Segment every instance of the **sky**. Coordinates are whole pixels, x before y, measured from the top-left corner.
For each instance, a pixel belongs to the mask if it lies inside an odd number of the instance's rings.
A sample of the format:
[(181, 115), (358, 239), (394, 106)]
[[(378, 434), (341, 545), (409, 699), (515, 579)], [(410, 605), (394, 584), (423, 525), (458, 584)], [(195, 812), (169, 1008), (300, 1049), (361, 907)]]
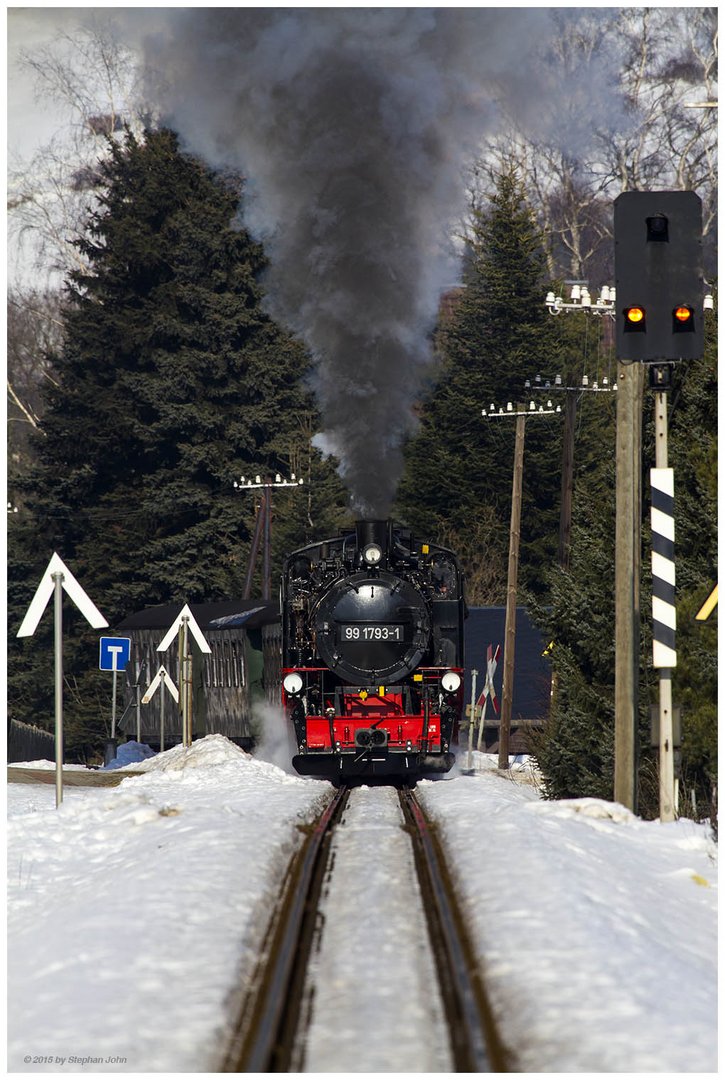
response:
[(29, 155), (38, 146), (47, 141), (56, 133), (61, 114), (44, 104), (42, 108), (35, 99), (34, 79), (18, 62), (21, 49), (33, 49), (51, 42), (59, 29), (70, 27), (75, 20), (75, 14), (60, 8), (31, 9), (27, 8), (7, 8), (7, 72), (8, 84), (7, 143), (9, 154)]

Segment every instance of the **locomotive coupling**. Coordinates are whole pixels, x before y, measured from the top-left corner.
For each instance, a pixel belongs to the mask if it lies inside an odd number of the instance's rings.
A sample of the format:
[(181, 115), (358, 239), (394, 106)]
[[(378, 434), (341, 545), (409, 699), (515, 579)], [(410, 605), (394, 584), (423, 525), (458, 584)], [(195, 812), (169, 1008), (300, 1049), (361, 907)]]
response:
[(380, 749), (388, 746), (388, 732), (378, 728), (371, 728), (369, 729), (358, 729), (355, 733), (355, 746), (366, 749), (371, 748)]

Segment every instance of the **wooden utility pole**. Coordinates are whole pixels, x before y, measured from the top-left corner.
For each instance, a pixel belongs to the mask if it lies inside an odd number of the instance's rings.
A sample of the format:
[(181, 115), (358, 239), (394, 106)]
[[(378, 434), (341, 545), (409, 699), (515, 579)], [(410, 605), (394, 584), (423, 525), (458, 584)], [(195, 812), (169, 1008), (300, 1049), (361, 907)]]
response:
[(260, 507), (256, 517), (254, 530), (247, 568), (243, 593), (243, 599), (246, 600), (250, 598), (253, 578), (259, 547), (261, 535), (266, 521), (266, 492), (262, 492)]
[(517, 587), (520, 539), (521, 505), (526, 415), (522, 404), (516, 406), (516, 431), (511, 510), (505, 636), (504, 670), (499, 739), (499, 755), (498, 768), (505, 769), (509, 768), (509, 751), (512, 708), (516, 630)]
[(619, 364), (618, 381), (616, 442), (615, 604), (615, 735), (614, 800), (636, 813), (637, 737), (639, 682), (641, 535), (641, 483), (643, 391), (645, 370), (641, 363)]
[(572, 508), (573, 502), (575, 434), (577, 391), (568, 387), (566, 392), (563, 443), (561, 499), (558, 560), (561, 567), (568, 570), (570, 564)]
[(262, 495), (255, 525), (254, 534), (247, 569), (244, 592), (244, 600), (249, 596), (260, 539), (263, 544), (263, 579), (262, 583), (263, 599), (267, 602), (271, 601), (271, 542), (272, 488), (289, 487), (297, 487), (303, 485), (303, 478), (297, 480), (292, 472), (290, 480), (284, 479), (278, 473), (273, 481), (270, 477), (263, 481), (258, 475), (254, 483), (242, 476), (239, 483), (234, 482), (234, 487), (241, 490), (253, 490), (262, 489)]
[(265, 491), (264, 512), (264, 537), (263, 560), (263, 598), (266, 602), (270, 602), (271, 598), (271, 529), (272, 503), (271, 488), (267, 487)]

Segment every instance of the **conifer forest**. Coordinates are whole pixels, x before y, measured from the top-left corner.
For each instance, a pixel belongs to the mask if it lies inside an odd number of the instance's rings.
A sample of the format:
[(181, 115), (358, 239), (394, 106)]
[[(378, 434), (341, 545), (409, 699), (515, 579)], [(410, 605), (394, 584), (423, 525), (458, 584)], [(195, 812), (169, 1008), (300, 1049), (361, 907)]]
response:
[[(470, 606), (505, 605), (515, 426), (481, 414), (511, 402), (561, 405), (561, 412), (527, 423), (521, 516), (519, 598), (552, 646), (552, 711), (531, 743), (551, 797), (612, 796), (614, 741), (614, 622), (616, 358), (613, 319), (581, 307), (553, 316), (544, 299), (586, 287), (593, 299), (614, 282), (613, 200), (624, 190), (690, 190), (702, 199), (704, 274), (714, 307), (704, 312), (703, 358), (676, 364), (669, 399), (669, 458), (675, 475), (678, 653), (672, 693), (682, 712), (679, 781), (695, 799), (680, 812), (707, 815), (717, 779), (717, 617), (694, 619), (717, 583), (717, 192), (716, 9), (715, 8), (465, 9), (463, 26), (441, 9), (326, 9), (163, 9), (170, 24), (151, 27), (152, 9), (87, 11), (41, 44), (10, 19), (12, 78), (23, 79), (58, 120), (52, 137), (10, 156), (7, 348), (7, 685), (9, 718), (53, 731), (53, 620), (45, 617), (30, 645), (15, 634), (53, 551), (58, 552), (113, 626), (146, 607), (242, 598), (260, 499), (233, 486), (240, 476), (296, 474), (305, 484), (274, 493), (272, 580), (278, 582), (285, 553), (351, 526), (359, 516), (392, 517), (460, 554)], [(68, 607), (64, 643), (66, 761), (94, 761), (109, 733), (109, 682), (97, 668), (97, 632)], [(651, 666), (648, 506), (643, 504), (639, 788), (642, 813), (657, 815), (657, 778), (649, 728), (657, 681)], [(556, 394), (556, 378), (576, 388), (571, 528), (564, 552), (560, 528), (565, 393)], [(643, 476), (654, 463), (653, 394), (644, 391)], [(250, 595), (263, 595), (260, 558)]]

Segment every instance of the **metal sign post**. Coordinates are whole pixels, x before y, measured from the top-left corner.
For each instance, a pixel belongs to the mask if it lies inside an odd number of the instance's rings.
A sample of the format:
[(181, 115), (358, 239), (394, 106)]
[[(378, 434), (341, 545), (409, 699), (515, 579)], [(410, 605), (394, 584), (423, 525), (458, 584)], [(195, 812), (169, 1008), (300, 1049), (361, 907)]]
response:
[(189, 729), (191, 721), (190, 699), (190, 657), (188, 653), (188, 616), (182, 616), (182, 628), (179, 636), (180, 648), (181, 671), (180, 675), (182, 691), (182, 744), (186, 747), (190, 746), (192, 741), (189, 735)]
[(481, 708), (481, 712), (479, 722), (477, 745), (477, 750), (482, 752), (483, 744), (483, 736), (488, 697), (486, 693), (484, 693)]
[(55, 741), (56, 763), (56, 807), (59, 807), (63, 799), (63, 778), (62, 774), (63, 758), (63, 660), (62, 637), (62, 595), (64, 576), (63, 572), (57, 571), (51, 575), (54, 586), (54, 622), (55, 694)]
[(476, 698), (476, 685), (478, 672), (477, 669), (472, 669), (471, 674), (472, 681), (471, 690), (471, 714), (469, 723), (468, 738), (468, 751), (467, 766), (468, 770), (472, 770), (472, 764), (473, 742), (475, 730)]
[(164, 752), (165, 748), (165, 678), (162, 678), (161, 683), (160, 712), (160, 752)]
[(64, 589), (93, 628), (101, 628), (109, 624), (56, 553), (54, 552), (18, 631), (16, 637), (28, 637), (34, 634), (51, 596), (54, 596), (55, 709), (56, 785), (56, 808), (61, 804), (63, 796), (62, 766), (63, 762), (63, 660), (62, 637), (62, 594)]
[(184, 604), (177, 619), (158, 646), (157, 651), (162, 652), (166, 651), (175, 637), (179, 636), (179, 654), (180, 664), (179, 669), (182, 715), (182, 742), (184, 746), (191, 746), (191, 667), (190, 658), (187, 672), (187, 653), (189, 649), (188, 637), (189, 631), (193, 634), (201, 651), (207, 654), (211, 654), (211, 649), (194, 617), (188, 604)]
[(161, 666), (158, 670), (156, 675), (149, 686), (141, 701), (142, 704), (148, 704), (156, 691), (160, 687), (160, 752), (165, 751), (165, 691), (167, 687), (177, 704), (179, 700), (179, 693), (173, 681), (168, 674), (164, 666)]
[(130, 657), (131, 638), (121, 638), (101, 637), (99, 644), (99, 670), (111, 670), (113, 675), (112, 696), (112, 713), (111, 740), (115, 742), (116, 734), (117, 682), (117, 674), (119, 670), (124, 670)]

